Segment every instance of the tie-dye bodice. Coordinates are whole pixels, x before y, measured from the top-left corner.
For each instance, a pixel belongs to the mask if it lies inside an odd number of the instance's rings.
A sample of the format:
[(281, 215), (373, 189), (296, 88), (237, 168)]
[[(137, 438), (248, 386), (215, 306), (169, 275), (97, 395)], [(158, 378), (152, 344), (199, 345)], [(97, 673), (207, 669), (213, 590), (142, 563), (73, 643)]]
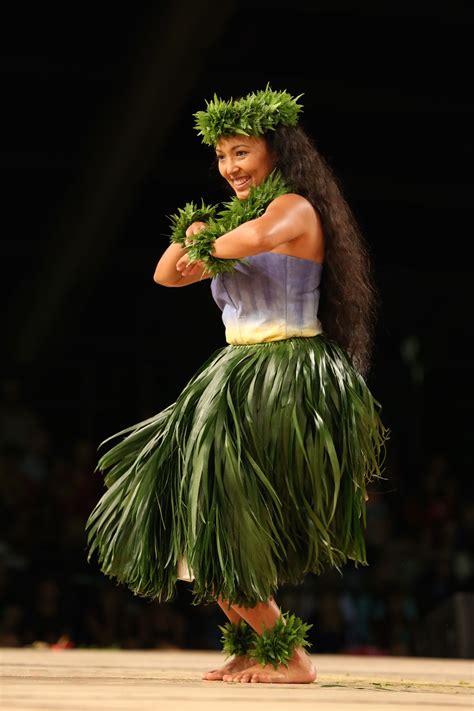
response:
[(249, 257), (237, 264), (235, 272), (218, 274), (210, 283), (213, 296), (222, 313), (222, 319), (226, 328), (226, 341), (231, 344), (246, 344), (280, 340), (298, 336), (314, 336), (322, 332), (321, 324), (318, 319), (319, 291), (322, 268), (321, 264), (304, 259), (278, 253), (267, 252)]

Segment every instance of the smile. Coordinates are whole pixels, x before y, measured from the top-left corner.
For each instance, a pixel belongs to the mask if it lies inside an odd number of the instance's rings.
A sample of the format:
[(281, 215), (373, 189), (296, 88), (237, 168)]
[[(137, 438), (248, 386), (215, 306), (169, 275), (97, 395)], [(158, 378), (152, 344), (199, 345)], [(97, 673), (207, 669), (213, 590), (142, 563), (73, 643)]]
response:
[(251, 178), (249, 177), (241, 177), (237, 178), (232, 181), (235, 188), (241, 190), (246, 187), (248, 183), (250, 183)]

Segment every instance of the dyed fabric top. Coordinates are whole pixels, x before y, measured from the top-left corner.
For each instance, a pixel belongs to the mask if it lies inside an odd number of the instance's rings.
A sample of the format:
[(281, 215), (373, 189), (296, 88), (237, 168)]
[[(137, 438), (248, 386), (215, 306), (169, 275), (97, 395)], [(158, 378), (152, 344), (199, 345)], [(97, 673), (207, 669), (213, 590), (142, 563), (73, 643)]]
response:
[(232, 273), (221, 273), (211, 280), (211, 289), (214, 299), (222, 312), (222, 317), (226, 330), (226, 341), (231, 344), (247, 344), (281, 340), (297, 336), (314, 336), (322, 332), (322, 326), (317, 316), (322, 265), (313, 261), (277, 253), (267, 252), (245, 258)]

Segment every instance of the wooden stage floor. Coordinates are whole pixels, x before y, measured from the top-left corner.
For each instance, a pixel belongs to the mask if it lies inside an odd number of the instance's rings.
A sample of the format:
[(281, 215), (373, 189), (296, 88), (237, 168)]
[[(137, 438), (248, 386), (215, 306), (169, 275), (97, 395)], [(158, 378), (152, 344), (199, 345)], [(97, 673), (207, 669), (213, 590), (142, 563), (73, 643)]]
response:
[(398, 709), (423, 711), (474, 710), (474, 660), (329, 655), (313, 655), (319, 673), (317, 681), (309, 685), (228, 684), (221, 682), (205, 682), (201, 680), (201, 671), (214, 668), (224, 660), (220, 653), (201, 651), (142, 651), (18, 649), (0, 649), (1, 674), (0, 685), (0, 711), (227, 711), (288, 711), (314, 709), (318, 711), (361, 711), (366, 708), (375, 711), (394, 711)]

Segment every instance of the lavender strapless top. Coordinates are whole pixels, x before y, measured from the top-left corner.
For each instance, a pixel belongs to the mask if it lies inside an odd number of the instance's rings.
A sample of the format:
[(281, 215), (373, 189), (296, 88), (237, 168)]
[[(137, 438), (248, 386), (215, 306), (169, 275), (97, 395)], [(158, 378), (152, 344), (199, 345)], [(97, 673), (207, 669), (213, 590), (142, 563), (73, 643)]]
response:
[(212, 279), (211, 286), (212, 295), (222, 312), (222, 319), (226, 328), (226, 341), (231, 344), (247, 344), (281, 340), (297, 336), (313, 336), (322, 333), (322, 326), (317, 316), (319, 301), (319, 287), (323, 265), (309, 260), (278, 253), (266, 252), (249, 257), (237, 265), (235, 272), (219, 274)]

